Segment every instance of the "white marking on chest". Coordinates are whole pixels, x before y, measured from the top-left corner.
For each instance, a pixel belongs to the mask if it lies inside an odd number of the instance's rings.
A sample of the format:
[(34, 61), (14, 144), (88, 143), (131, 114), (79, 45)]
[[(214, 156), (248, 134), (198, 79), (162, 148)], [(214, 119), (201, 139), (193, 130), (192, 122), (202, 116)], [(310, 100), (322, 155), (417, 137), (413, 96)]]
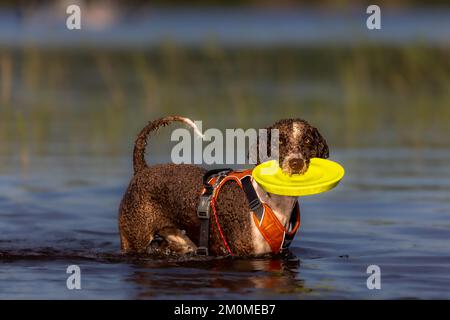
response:
[[(266, 193), (264, 189), (257, 184), (257, 182), (252, 179), (252, 184), (261, 202), (263, 202), (270, 206), (272, 210), (278, 219), (286, 228), (288, 225), (291, 212), (296, 201), (298, 197), (283, 196), (271, 194), (270, 196)], [(256, 255), (266, 254), (271, 252), (271, 248), (260, 232), (250, 215), (252, 230), (252, 234), (254, 253)]]

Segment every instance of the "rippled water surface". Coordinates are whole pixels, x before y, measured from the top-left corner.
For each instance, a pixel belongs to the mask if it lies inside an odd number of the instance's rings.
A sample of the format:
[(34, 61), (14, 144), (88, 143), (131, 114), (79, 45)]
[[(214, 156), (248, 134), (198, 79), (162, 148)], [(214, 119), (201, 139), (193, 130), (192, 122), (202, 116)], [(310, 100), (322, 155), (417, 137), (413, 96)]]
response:
[[(208, 298), (345, 299), (450, 298), (450, 112), (449, 7), (405, 10), (383, 7), (382, 30), (367, 30), (365, 8), (340, 11), (333, 6), (326, 10), (235, 9), (145, 10), (104, 6), (98, 21), (95, 9), (82, 15), (95, 18), (79, 32), (65, 30), (65, 8), (52, 6), (20, 12), (0, 9), (0, 299), (37, 299), (114, 298), (121, 299)], [(161, 259), (120, 255), (117, 221), (118, 206), (131, 175), (131, 157), (135, 135), (148, 120), (173, 113), (204, 121), (203, 128), (263, 128), (280, 119), (301, 117), (318, 127), (330, 146), (332, 160), (341, 162), (347, 174), (336, 190), (300, 199), (303, 224), (291, 248), (299, 263), (275, 259)], [(170, 131), (174, 125), (152, 138), (147, 152), (151, 163), (170, 161)], [(80, 265), (82, 290), (67, 290), (67, 266)], [(366, 285), (368, 265), (381, 267), (381, 290), (369, 290)]]
[[(45, 157), (35, 160), (32, 171), (18, 176), (4, 169), (0, 182), (0, 298), (255, 298), (295, 299), (303, 298), (449, 298), (450, 275), (450, 198), (450, 152), (443, 150), (377, 149), (341, 149), (334, 152), (334, 159), (345, 166), (347, 174), (341, 185), (331, 192), (301, 199), (302, 221), (301, 231), (292, 246), (292, 251), (300, 260), (299, 264), (275, 259), (213, 259), (205, 261), (162, 260), (140, 257), (124, 257), (119, 254), (119, 241), (117, 227), (117, 207), (127, 182), (129, 173), (129, 159), (120, 157), (105, 159), (98, 157)], [(66, 267), (72, 264), (80, 265), (82, 272), (82, 290), (70, 291), (66, 289)], [(382, 290), (368, 290), (366, 286), (366, 267), (373, 264), (380, 266), (382, 273)], [(13, 169), (15, 160), (2, 158), (3, 163), (8, 163)]]

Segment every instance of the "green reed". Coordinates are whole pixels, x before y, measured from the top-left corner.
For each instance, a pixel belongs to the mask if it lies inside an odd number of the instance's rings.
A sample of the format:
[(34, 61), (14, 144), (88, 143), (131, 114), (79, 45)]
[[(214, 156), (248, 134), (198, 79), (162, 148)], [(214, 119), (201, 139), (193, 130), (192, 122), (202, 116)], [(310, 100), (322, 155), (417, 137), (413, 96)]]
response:
[(82, 48), (74, 52), (63, 50), (45, 50), (31, 47), (18, 50), (1, 50), (0, 94), (0, 154), (50, 154), (54, 153), (77, 154), (81, 152), (96, 154), (122, 154), (130, 151), (134, 135), (146, 121), (165, 114), (181, 114), (204, 121), (204, 127), (260, 127), (282, 117), (302, 116), (321, 128), (335, 146), (351, 147), (390, 146), (402, 145), (416, 147), (449, 145), (443, 137), (450, 132), (450, 69), (449, 48), (427, 47), (419, 43), (405, 47), (380, 47), (362, 44), (356, 47), (258, 48), (224, 49), (211, 40), (202, 48), (194, 49), (182, 48), (173, 43), (167, 42), (152, 50), (105, 50)]

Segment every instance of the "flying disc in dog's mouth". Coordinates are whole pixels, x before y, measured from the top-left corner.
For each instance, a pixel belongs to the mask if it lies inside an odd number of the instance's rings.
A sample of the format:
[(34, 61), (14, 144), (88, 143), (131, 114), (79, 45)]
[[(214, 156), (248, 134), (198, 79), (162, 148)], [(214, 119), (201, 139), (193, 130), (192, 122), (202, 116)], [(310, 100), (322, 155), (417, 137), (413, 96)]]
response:
[(303, 174), (294, 174), (290, 176), (287, 174), (283, 173), (276, 160), (267, 161), (255, 167), (252, 173), (253, 178), (269, 193), (288, 196), (303, 196), (321, 193), (332, 189), (338, 184), (343, 177), (345, 172), (344, 168), (338, 163), (328, 160), (320, 158), (311, 158), (308, 170)]

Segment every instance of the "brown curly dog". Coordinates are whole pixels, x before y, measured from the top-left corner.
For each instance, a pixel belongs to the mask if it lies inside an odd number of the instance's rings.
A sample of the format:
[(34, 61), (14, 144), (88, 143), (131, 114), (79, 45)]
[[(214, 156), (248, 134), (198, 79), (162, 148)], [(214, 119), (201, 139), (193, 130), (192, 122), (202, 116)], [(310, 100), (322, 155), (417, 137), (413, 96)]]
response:
[[(174, 121), (182, 122), (196, 129), (195, 124), (189, 119), (178, 116), (170, 116), (148, 123), (137, 136), (133, 153), (134, 174), (121, 202), (119, 212), (119, 225), (122, 253), (150, 253), (156, 248), (179, 254), (195, 252), (199, 239), (200, 222), (196, 212), (203, 187), (202, 180), (206, 170), (196, 165), (180, 164), (163, 164), (148, 166), (144, 158), (147, 136), (153, 131)], [(252, 221), (248, 202), (243, 190), (233, 181), (228, 181), (222, 188), (216, 202), (217, 215), (220, 220), (221, 230), (234, 254), (240, 256), (259, 255), (271, 252), (271, 249)], [(266, 129), (279, 129), (279, 152), (278, 157), (280, 166), (284, 172), (289, 174), (302, 173), (307, 170), (310, 159), (314, 157), (328, 158), (329, 152), (326, 142), (317, 129), (303, 119), (286, 119), (279, 121)], [(253, 186), (261, 202), (268, 203), (281, 223), (286, 226), (297, 198), (266, 193), (256, 182), (252, 181)], [(227, 251), (214, 223), (210, 223), (209, 251), (212, 256), (225, 255)]]

